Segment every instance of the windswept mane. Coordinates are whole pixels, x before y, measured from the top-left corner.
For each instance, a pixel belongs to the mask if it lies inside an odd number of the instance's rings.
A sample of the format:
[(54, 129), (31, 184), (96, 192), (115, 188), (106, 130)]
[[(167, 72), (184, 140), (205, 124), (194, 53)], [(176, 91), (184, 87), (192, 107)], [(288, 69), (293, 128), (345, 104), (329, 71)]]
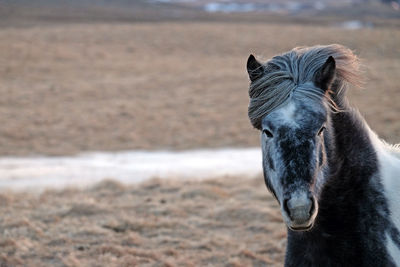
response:
[[(321, 45), (310, 47), (299, 47), (283, 54), (274, 57), (268, 61), (263, 65), (264, 73), (261, 77), (252, 83), (249, 90), (250, 101), (248, 109), (248, 114), (251, 122), (255, 128), (261, 128), (261, 118), (288, 102), (293, 97), (309, 97), (319, 99), (326, 97), (331, 104), (342, 99), (349, 84), (360, 85), (359, 68), (359, 63), (358, 59), (351, 50), (343, 46), (336, 44), (323, 46)], [(329, 94), (325, 94), (321, 89), (315, 87), (313, 83), (314, 77), (329, 57), (332, 56), (336, 62), (336, 76)]]

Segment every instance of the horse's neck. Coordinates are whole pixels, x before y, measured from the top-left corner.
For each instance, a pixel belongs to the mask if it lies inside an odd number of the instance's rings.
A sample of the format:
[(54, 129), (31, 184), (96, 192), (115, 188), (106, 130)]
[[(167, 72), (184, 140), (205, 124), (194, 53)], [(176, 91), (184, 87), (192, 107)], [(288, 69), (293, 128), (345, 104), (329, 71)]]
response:
[[(385, 175), (382, 170), (381, 161), (387, 158), (381, 158), (382, 152), (378, 150), (380, 143), (375, 143), (371, 131), (357, 111), (349, 109), (345, 112), (331, 114), (331, 133), (326, 135), (326, 142), (328, 157), (328, 167), (319, 198), (319, 209), (314, 228), (309, 232), (300, 233), (289, 231), (287, 266), (299, 266), (307, 264), (314, 266), (322, 266), (328, 263), (332, 266), (389, 266), (393, 262), (400, 263), (400, 234), (398, 230), (400, 225), (400, 217), (392, 218), (397, 213), (392, 211), (399, 207), (400, 199), (398, 195), (400, 182), (392, 179), (387, 187), (383, 181)], [(391, 186), (398, 187), (392, 189), (393, 194), (389, 196), (387, 188)], [(296, 257), (305, 260), (301, 263), (294, 261)], [(390, 170), (388, 175), (394, 175)]]
[(346, 183), (350, 182), (354, 185), (359, 184), (364, 184), (376, 174), (378, 170), (378, 160), (374, 142), (371, 139), (371, 131), (369, 127), (358, 111), (350, 107), (346, 107), (345, 111), (337, 113), (332, 113), (331, 118), (332, 128), (331, 139), (328, 143), (328, 162), (330, 170), (330, 175), (332, 179), (338, 179)]
[(391, 214), (395, 216), (394, 220), (400, 230), (400, 188), (400, 152), (397, 148), (384, 143), (370, 128), (357, 110), (346, 108), (350, 111), (333, 114), (332, 121), (334, 132), (334, 148), (332, 148), (333, 156), (331, 171), (332, 179), (337, 179), (345, 185), (353, 185), (353, 188), (344, 188), (339, 185), (338, 189), (345, 189), (348, 191), (358, 190), (367, 184), (370, 186), (364, 190), (377, 190), (381, 191), (386, 199)]
[(371, 189), (371, 184), (377, 179), (378, 167), (377, 155), (370, 139), (369, 129), (365, 122), (356, 110), (347, 107), (345, 112), (331, 113), (331, 131), (326, 142), (328, 158), (328, 169), (320, 197), (320, 203), (322, 216), (325, 209), (329, 210), (329, 214), (338, 213), (334, 215), (340, 217), (347, 215), (351, 208), (357, 214), (356, 210)]
[[(376, 251), (381, 251), (383, 257), (387, 252), (400, 265), (400, 213), (400, 161), (369, 127), (358, 111), (348, 108), (346, 112), (337, 113), (332, 115), (332, 126), (334, 130), (331, 146), (328, 150), (332, 156), (329, 161), (330, 175), (321, 194), (320, 221), (321, 231), (330, 234), (341, 236), (340, 240), (345, 239), (349, 236), (355, 237), (355, 233), (363, 233), (354, 240), (346, 240), (374, 246)], [(394, 244), (386, 251), (386, 246), (390, 243)], [(371, 224), (370, 218), (374, 218), (375, 224)], [(367, 233), (360, 229), (368, 229)], [(360, 244), (360, 250), (365, 249)], [(374, 240), (375, 244), (368, 244)]]

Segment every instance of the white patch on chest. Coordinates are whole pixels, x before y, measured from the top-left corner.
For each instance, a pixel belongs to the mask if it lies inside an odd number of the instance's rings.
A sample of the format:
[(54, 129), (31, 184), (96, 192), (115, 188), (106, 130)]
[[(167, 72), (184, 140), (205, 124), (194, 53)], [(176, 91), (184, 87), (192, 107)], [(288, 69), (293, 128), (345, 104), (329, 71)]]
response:
[(383, 148), (377, 151), (379, 163), (381, 181), (384, 187), (385, 195), (388, 202), (390, 213), (391, 211), (391, 218), (396, 227), (396, 228), (400, 230), (400, 159), (397, 158)]
[[(379, 172), (385, 195), (390, 213), (390, 219), (394, 224), (396, 228), (400, 230), (400, 159), (396, 157), (387, 145), (380, 141), (376, 134), (371, 131), (370, 134), (371, 140), (376, 151), (379, 163)], [(390, 254), (395, 262), (397, 266), (400, 266), (400, 250), (389, 236), (387, 234), (387, 249)]]
[(400, 266), (400, 251), (399, 249), (393, 241), (388, 233), (386, 233), (386, 238), (387, 242), (386, 246), (390, 256), (391, 256), (396, 266)]

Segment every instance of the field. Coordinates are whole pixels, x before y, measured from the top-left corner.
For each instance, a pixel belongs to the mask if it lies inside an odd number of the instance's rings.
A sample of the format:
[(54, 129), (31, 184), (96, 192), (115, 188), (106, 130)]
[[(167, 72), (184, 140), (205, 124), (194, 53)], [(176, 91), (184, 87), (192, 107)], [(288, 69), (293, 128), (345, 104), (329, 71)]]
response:
[(286, 231), (281, 220), (280, 213), (275, 202), (265, 191), (261, 177), (257, 179), (244, 179), (229, 177), (201, 182), (190, 182), (153, 180), (140, 185), (127, 187), (111, 181), (106, 181), (91, 189), (82, 191), (77, 190), (49, 191), (40, 195), (0, 194), (0, 230), (2, 234), (0, 241), (0, 262), (6, 266), (185, 266), (280, 266), (283, 259)]
[[(319, 44), (340, 43), (353, 49), (363, 59), (365, 78), (364, 89), (350, 91), (350, 101), (358, 107), (372, 128), (390, 143), (400, 142), (400, 89), (398, 81), (400, 70), (400, 30), (391, 26), (351, 31), (335, 27), (287, 24), (236, 22), (198, 22), (116, 23), (60, 23), (19, 27), (3, 26), (0, 32), (0, 155), (61, 155), (93, 150), (178, 149), (258, 146), (258, 132), (251, 127), (247, 117), (248, 81), (245, 65), (248, 55), (254, 53), (264, 60), (297, 46)], [(281, 266), (285, 247), (285, 231), (277, 205), (265, 188), (262, 179), (224, 177), (205, 181), (153, 180), (136, 186), (128, 186), (108, 181), (86, 190), (70, 189), (55, 191), (19, 193), (2, 190), (0, 196), (0, 264), (7, 266), (203, 266)]]
[(75, 24), (16, 28), (10, 27), (0, 29), (0, 49), (2, 53), (0, 65), (0, 124), (8, 127), (0, 127), (0, 155), (53, 154), (69, 154), (87, 150), (168, 149), (183, 149), (201, 147), (258, 146), (258, 133), (252, 129), (247, 119), (248, 81), (245, 65), (248, 55), (254, 53), (264, 59), (301, 45), (340, 43), (350, 47), (364, 60), (366, 81), (364, 90), (350, 90), (350, 99), (362, 112), (373, 129), (389, 142), (400, 142), (400, 122), (398, 118), (400, 97), (397, 79), (400, 71), (400, 49), (398, 45), (400, 34), (398, 29), (384, 28), (350, 31), (339, 28), (245, 23), (139, 23), (135, 24)]

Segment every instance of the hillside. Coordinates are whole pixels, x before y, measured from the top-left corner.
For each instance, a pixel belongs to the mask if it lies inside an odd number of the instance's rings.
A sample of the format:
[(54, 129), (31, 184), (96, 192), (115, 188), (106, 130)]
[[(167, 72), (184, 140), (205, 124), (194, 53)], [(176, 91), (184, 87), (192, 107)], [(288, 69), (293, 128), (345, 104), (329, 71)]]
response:
[(92, 0), (38, 0), (34, 1), (24, 0), (1, 0), (0, 5), (0, 26), (25, 26), (41, 24), (95, 22), (149, 22), (172, 21), (229, 21), (233, 22), (244, 21), (252, 22), (299, 23), (313, 24), (318, 21), (320, 25), (330, 25), (348, 20), (357, 20), (376, 26), (399, 26), (400, 11), (395, 9), (398, 5), (384, 4), (380, 0), (363, 1), (359, 0), (345, 1), (336, 1), (332, 0), (318, 1), (305, 0), (299, 1), (282, 1), (272, 0), (267, 2), (258, 0), (246, 1), (241, 0), (221, 1), (200, 0), (192, 1), (170, 0)]

